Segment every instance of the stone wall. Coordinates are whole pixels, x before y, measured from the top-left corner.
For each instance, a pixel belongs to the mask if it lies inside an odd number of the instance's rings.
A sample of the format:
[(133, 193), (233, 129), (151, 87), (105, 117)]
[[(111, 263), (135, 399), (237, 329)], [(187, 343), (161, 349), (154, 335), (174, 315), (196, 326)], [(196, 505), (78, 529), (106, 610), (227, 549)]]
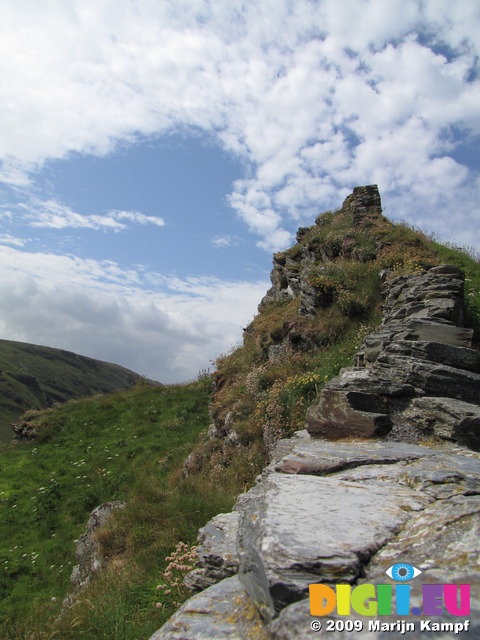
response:
[[(218, 515), (199, 532), (199, 567), (187, 577), (187, 584), (198, 592), (150, 640), (221, 638), (282, 640), (312, 638), (307, 585), (314, 583), (336, 584), (393, 583), (384, 575), (391, 565), (404, 561), (424, 572), (417, 582), (471, 584), (470, 637), (480, 637), (480, 572), (478, 562), (480, 531), (480, 353), (471, 348), (471, 331), (462, 327), (463, 275), (456, 267), (444, 265), (410, 277), (398, 277), (385, 282), (385, 315), (381, 327), (368, 337), (355, 359), (355, 366), (328, 383), (307, 415), (307, 430), (277, 444), (272, 461), (252, 489), (240, 496), (232, 513)], [(400, 632), (367, 631), (354, 636), (372, 639), (404, 637)], [(316, 637), (351, 638), (351, 632), (326, 632), (325, 624)], [(419, 607), (421, 592), (413, 580), (411, 607)], [(423, 638), (419, 624), (408, 638)], [(435, 638), (451, 638), (450, 632), (436, 634)], [(398, 616), (382, 617), (382, 622), (398, 620)], [(449, 621), (446, 614), (437, 620)]]
[(480, 352), (471, 348), (472, 330), (462, 327), (464, 278), (463, 273), (453, 265), (442, 265), (409, 277), (403, 276), (392, 279), (385, 287), (385, 305), (383, 322), (377, 331), (367, 337), (361, 350), (356, 356), (354, 368), (343, 370), (340, 375), (325, 386), (318, 400), (307, 412), (307, 431), (332, 440), (346, 436), (371, 437), (387, 436), (392, 440), (417, 441), (432, 436), (454, 441), (478, 450), (480, 443)]

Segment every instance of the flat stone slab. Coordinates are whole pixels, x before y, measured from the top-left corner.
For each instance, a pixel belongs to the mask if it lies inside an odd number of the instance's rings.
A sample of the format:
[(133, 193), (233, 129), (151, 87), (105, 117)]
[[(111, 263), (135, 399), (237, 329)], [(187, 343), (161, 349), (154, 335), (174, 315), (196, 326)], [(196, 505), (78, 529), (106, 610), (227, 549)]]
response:
[[(423, 582), (434, 582), (468, 583), (475, 586), (476, 593), (480, 596), (480, 577), (477, 566), (479, 550), (478, 545), (480, 538), (480, 495), (468, 496), (458, 495), (446, 500), (438, 500), (432, 503), (408, 522), (402, 531), (379, 552), (367, 567), (364, 582), (382, 578), (391, 564), (408, 561), (424, 572)], [(477, 602), (477, 610), (480, 609), (480, 599), (476, 598), (471, 598)]]
[(338, 472), (338, 478), (346, 481), (366, 483), (377, 482), (384, 482), (411, 488), (425, 497), (429, 496), (433, 500), (449, 500), (452, 496), (463, 495), (467, 496), (480, 494), (480, 460), (477, 454), (466, 451), (457, 451), (440, 448), (434, 448), (429, 456), (419, 458), (387, 465), (375, 464), (359, 466)]
[(383, 440), (363, 442), (333, 442), (312, 438), (308, 440), (303, 438), (296, 441), (292, 439), (292, 449), (276, 463), (275, 469), (279, 472), (293, 474), (326, 475), (347, 469), (367, 465), (389, 465), (404, 461), (409, 461), (433, 455), (433, 451), (426, 447), (401, 443), (390, 443)]
[(239, 528), (238, 547), (241, 555), (240, 578), (265, 619), (269, 620), (285, 606), (304, 597), (308, 592), (308, 584), (316, 582), (352, 582), (358, 577), (363, 563), (393, 537), (415, 510), (421, 510), (432, 498), (419, 495), (409, 489), (386, 483), (366, 484), (344, 481), (337, 478), (272, 473), (259, 484), (241, 497), (237, 506), (243, 513)]
[(254, 606), (240, 581), (235, 576), (226, 579), (212, 586), (191, 598), (183, 604), (170, 620), (151, 636), (150, 640), (213, 640), (217, 639), (236, 640), (266, 640), (270, 637)]
[[(366, 568), (366, 575), (357, 583), (386, 584), (393, 582), (384, 574), (394, 563), (407, 562), (423, 572), (411, 584), (411, 607), (422, 607), (421, 584), (470, 584), (470, 629), (464, 635), (473, 638), (480, 637), (480, 578), (478, 570), (478, 541), (480, 537), (480, 496), (469, 497), (457, 496), (450, 500), (439, 500), (429, 505), (408, 522), (398, 536), (379, 551)], [(309, 599), (307, 598), (283, 608), (280, 614), (269, 626), (270, 640), (307, 640), (314, 637), (344, 640), (357, 637), (367, 640), (399, 640), (406, 637), (416, 640), (430, 636), (444, 640), (457, 636), (450, 632), (425, 633), (421, 631), (420, 620), (433, 619), (429, 616), (409, 616), (403, 620), (415, 623), (415, 630), (401, 634), (401, 628), (395, 631), (395, 622), (402, 618), (396, 615), (379, 617), (380, 622), (392, 625), (392, 632), (369, 630), (369, 618), (359, 616), (352, 612), (347, 619), (363, 621), (363, 631), (358, 633), (343, 631), (327, 631), (326, 619), (343, 619), (334, 612), (325, 618), (316, 618), (310, 615)], [(464, 622), (464, 617), (456, 618), (445, 612), (434, 621), (445, 623)], [(310, 624), (315, 620), (322, 622), (322, 629), (313, 635)], [(392, 611), (396, 610), (395, 588), (393, 590)]]
[[(468, 636), (474, 638), (480, 637), (480, 574), (478, 570), (480, 530), (480, 496), (467, 496), (459, 495), (447, 500), (437, 500), (405, 525), (400, 534), (383, 548), (366, 568), (366, 577), (361, 581), (379, 583), (385, 579), (385, 571), (393, 564), (400, 562), (407, 562), (423, 572), (412, 584), (411, 607), (421, 607), (422, 603), (421, 591), (416, 583), (425, 584), (470, 584), (470, 615), (471, 626)], [(451, 616), (445, 610), (440, 621), (460, 621), (464, 619)], [(392, 601), (395, 611), (395, 594)], [(421, 637), (415, 633), (412, 638)], [(445, 637), (457, 637), (452, 634)]]

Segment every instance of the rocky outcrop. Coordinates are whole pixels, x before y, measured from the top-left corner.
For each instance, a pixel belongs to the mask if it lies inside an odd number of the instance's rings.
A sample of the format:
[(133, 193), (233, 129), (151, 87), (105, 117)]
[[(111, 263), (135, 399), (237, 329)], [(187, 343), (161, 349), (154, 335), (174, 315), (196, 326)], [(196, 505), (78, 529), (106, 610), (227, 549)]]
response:
[[(309, 272), (314, 263), (320, 261), (329, 261), (350, 252), (350, 245), (347, 240), (340, 244), (336, 242), (324, 244), (315, 250), (307, 244), (302, 243), (302, 239), (308, 232), (310, 228), (300, 228), (297, 233), (297, 245), (291, 249), (274, 255), (272, 272), (270, 277), (272, 285), (262, 300), (259, 306), (260, 311), (272, 302), (291, 299), (299, 297), (300, 303), (299, 312), (301, 316), (311, 317), (317, 314), (318, 309), (322, 307), (322, 300), (317, 290), (312, 285), (309, 278)], [(381, 200), (377, 185), (355, 187), (353, 193), (347, 197), (342, 206), (342, 211), (352, 215), (354, 227), (361, 224), (366, 226), (377, 218), (382, 216)], [(315, 224), (321, 225), (323, 220), (319, 216)]]
[(70, 577), (70, 581), (74, 589), (73, 593), (66, 597), (63, 603), (64, 608), (71, 606), (76, 600), (80, 592), (93, 578), (97, 574), (101, 571), (104, 565), (104, 559), (100, 551), (100, 547), (95, 536), (96, 531), (106, 523), (111, 513), (115, 510), (120, 509), (125, 507), (125, 503), (121, 501), (111, 501), (102, 504), (95, 508), (91, 513), (86, 526), (85, 533), (80, 536), (76, 543), (76, 556), (78, 563), (73, 569)]
[[(151, 640), (217, 638), (269, 638), (273, 640), (311, 637), (308, 589), (309, 583), (352, 584), (391, 582), (384, 572), (396, 562), (407, 562), (425, 572), (426, 581), (471, 584), (471, 621), (480, 621), (480, 579), (477, 563), (480, 528), (480, 456), (448, 442), (436, 448), (405, 443), (365, 440), (361, 442), (330, 442), (313, 438), (305, 430), (289, 440), (278, 442), (274, 459), (254, 488), (240, 497), (235, 508), (236, 538), (230, 536), (227, 555), (238, 559), (238, 577), (221, 577), (216, 564), (209, 577), (220, 581), (186, 602), (167, 624), (153, 636)], [(212, 521), (208, 556), (219, 556), (226, 551), (225, 542), (214, 533), (216, 524)], [(417, 593), (412, 585), (412, 606), (417, 606)], [(348, 633), (335, 635), (328, 632), (327, 637), (349, 637)], [(380, 638), (382, 634), (372, 633), (368, 638)], [(410, 638), (422, 637), (411, 633)]]
[[(385, 574), (394, 563), (411, 563), (425, 575), (416, 582), (470, 584), (470, 637), (480, 637), (480, 571), (478, 565), (480, 523), (480, 354), (471, 347), (472, 331), (463, 327), (463, 276), (459, 269), (446, 264), (415, 275), (384, 279), (385, 313), (381, 327), (365, 339), (352, 367), (327, 384), (307, 415), (307, 429), (276, 445), (271, 462), (251, 490), (240, 496), (232, 513), (215, 517), (201, 532), (198, 569), (187, 579), (187, 584), (203, 591), (186, 602), (166, 625), (152, 636), (152, 640), (222, 638), (286, 640), (312, 637), (309, 597), (309, 584), (346, 585), (393, 583)], [(381, 630), (368, 630), (364, 616), (365, 632), (355, 636), (373, 639), (402, 637), (401, 631), (383, 634)], [(408, 637), (414, 639), (424, 637), (418, 621), (423, 619), (421, 610), (404, 620), (418, 620)], [(349, 638), (351, 631), (327, 631), (325, 622), (316, 637)], [(412, 581), (411, 608), (421, 607), (421, 589)], [(367, 210), (373, 192), (361, 192)], [(445, 612), (437, 621), (459, 621)], [(382, 616), (381, 622), (395, 622), (400, 616)], [(359, 207), (359, 199), (352, 198), (349, 206)], [(436, 634), (438, 638), (452, 637), (448, 632)], [(379, 211), (371, 204), (372, 216)]]
[(382, 209), (381, 200), (377, 185), (362, 186), (355, 187), (352, 194), (347, 197), (343, 204), (342, 208), (347, 211), (351, 212), (353, 216), (353, 222), (355, 226), (372, 220), (382, 214)]

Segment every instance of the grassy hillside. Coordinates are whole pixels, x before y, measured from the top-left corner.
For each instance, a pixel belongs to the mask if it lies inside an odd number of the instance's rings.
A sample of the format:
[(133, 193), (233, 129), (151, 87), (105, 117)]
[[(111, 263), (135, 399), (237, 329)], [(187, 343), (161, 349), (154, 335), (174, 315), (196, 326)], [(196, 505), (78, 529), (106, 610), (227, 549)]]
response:
[[(0, 452), (0, 638), (146, 638), (174, 611), (173, 600), (177, 595), (164, 595), (164, 604), (157, 609), (157, 587), (166, 564), (165, 559), (179, 541), (192, 544), (199, 526), (217, 512), (231, 508), (235, 493), (228, 486), (212, 488), (203, 483), (183, 478), (179, 468), (201, 432), (208, 426), (209, 382), (172, 387), (152, 387), (142, 382), (132, 390), (107, 396), (68, 402), (57, 408), (37, 413), (35, 418), (38, 434), (35, 442), (4, 444)], [(61, 611), (61, 603), (70, 588), (69, 577), (76, 562), (74, 541), (84, 530), (90, 511), (99, 504), (112, 499), (124, 499), (128, 506), (115, 516), (113, 528), (102, 532), (102, 542), (111, 562), (106, 584), (96, 583), (86, 593), (83, 601), (66, 614), (58, 626), (51, 625)]]
[[(445, 261), (459, 265), (466, 273), (466, 323), (475, 329), (477, 347), (480, 342), (480, 265), (475, 256), (437, 243), (405, 225), (393, 224), (381, 215), (355, 225), (348, 211), (322, 214), (313, 226), (299, 231), (296, 245), (274, 256), (278, 298), (268, 296), (251, 325), (245, 329), (243, 344), (218, 358), (216, 371), (189, 385), (154, 388), (141, 380), (132, 391), (70, 402), (53, 409), (26, 414), (25, 419), (38, 434), (33, 442), (2, 445), (0, 459), (0, 638), (145, 639), (167, 619), (187, 594), (181, 583), (181, 565), (191, 564), (190, 553), (197, 529), (213, 515), (230, 509), (237, 495), (250, 487), (266, 462), (274, 441), (304, 427), (305, 412), (326, 381), (348, 364), (363, 338), (381, 318), (381, 281), (393, 274), (413, 272)], [(69, 589), (68, 577), (75, 562), (73, 541), (83, 532), (90, 510), (105, 500), (123, 499), (127, 503), (96, 536), (109, 560), (106, 571), (88, 587), (77, 604), (57, 621), (61, 601)], [(299, 279), (315, 294), (317, 308), (314, 315), (300, 314), (301, 298), (288, 293)]]
[(0, 440), (8, 440), (14, 436), (10, 426), (27, 409), (42, 409), (50, 406), (54, 403), (99, 393), (108, 393), (132, 387), (138, 378), (137, 374), (120, 366), (81, 356), (67, 351), (24, 343), (4, 340), (0, 340)]

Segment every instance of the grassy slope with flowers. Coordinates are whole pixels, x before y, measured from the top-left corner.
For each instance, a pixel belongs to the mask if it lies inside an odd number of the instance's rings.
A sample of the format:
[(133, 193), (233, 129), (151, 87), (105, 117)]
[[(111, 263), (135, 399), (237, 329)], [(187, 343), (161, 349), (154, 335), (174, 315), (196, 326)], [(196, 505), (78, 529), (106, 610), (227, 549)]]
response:
[[(323, 303), (315, 319), (298, 317), (299, 299), (268, 303), (245, 331), (243, 345), (218, 358), (216, 374), (200, 376), (195, 384), (155, 389), (140, 383), (133, 391), (68, 403), (56, 409), (35, 413), (28, 418), (40, 433), (34, 442), (4, 446), (0, 454), (0, 629), (2, 638), (103, 638), (123, 640), (146, 638), (171, 615), (187, 594), (181, 579), (193, 562), (196, 532), (212, 515), (230, 509), (238, 493), (249, 488), (267, 461), (269, 447), (279, 438), (303, 428), (305, 411), (325, 382), (348, 364), (363, 338), (381, 318), (379, 271), (410, 272), (445, 261), (457, 264), (466, 271), (467, 323), (475, 328), (478, 341), (480, 322), (480, 264), (470, 254), (440, 245), (404, 225), (394, 225), (383, 218), (363, 228), (354, 228), (348, 216), (341, 212), (323, 214), (283, 256), (297, 256), (305, 244), (319, 257), (309, 268), (308, 276)], [(108, 525), (96, 535), (109, 562), (106, 570), (87, 587), (75, 606), (54, 623), (61, 611), (61, 600), (69, 590), (68, 578), (75, 560), (73, 540), (82, 533), (91, 508), (110, 499), (125, 499), (127, 507), (115, 513)], [(305, 346), (282, 360), (268, 360), (268, 347), (279, 343), (293, 322)], [(209, 406), (219, 432), (218, 437), (208, 437)], [(188, 478), (181, 472), (188, 454)], [(221, 430), (236, 434), (234, 439), (222, 437)]]
[[(131, 391), (68, 402), (55, 409), (33, 412), (29, 417), (39, 433), (35, 441), (3, 445), (0, 454), (0, 638), (138, 638), (139, 628), (146, 637), (174, 611), (174, 602), (183, 595), (181, 588), (164, 595), (162, 606), (157, 608), (157, 585), (162, 582), (162, 572), (168, 571), (166, 557), (173, 552), (179, 540), (194, 541), (198, 527), (219, 511), (230, 508), (234, 495), (181, 478), (178, 469), (209, 420), (208, 412), (210, 380), (171, 387), (152, 387), (142, 381)], [(76, 562), (74, 541), (83, 533), (90, 511), (99, 504), (112, 499), (125, 499), (128, 507), (115, 515), (110, 529), (103, 530), (101, 538), (105, 554), (110, 556), (108, 579), (94, 583), (79, 604), (73, 607), (55, 627), (51, 623), (60, 614), (62, 601), (70, 589), (69, 576)]]

